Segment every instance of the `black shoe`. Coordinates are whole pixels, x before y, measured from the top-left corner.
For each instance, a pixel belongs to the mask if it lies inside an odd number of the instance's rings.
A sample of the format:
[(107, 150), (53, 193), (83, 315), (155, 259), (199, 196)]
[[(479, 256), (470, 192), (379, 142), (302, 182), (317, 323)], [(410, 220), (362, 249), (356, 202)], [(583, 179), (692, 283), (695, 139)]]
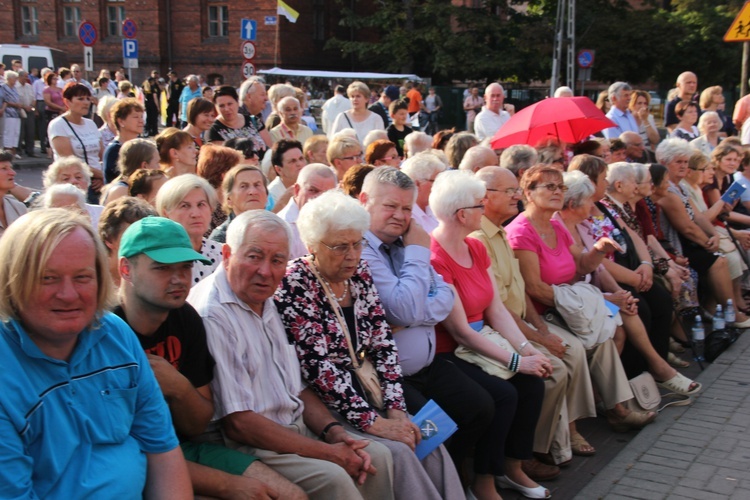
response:
[(32, 152), (30, 153), (26, 153), (26, 156), (31, 158), (35, 158), (39, 156)]

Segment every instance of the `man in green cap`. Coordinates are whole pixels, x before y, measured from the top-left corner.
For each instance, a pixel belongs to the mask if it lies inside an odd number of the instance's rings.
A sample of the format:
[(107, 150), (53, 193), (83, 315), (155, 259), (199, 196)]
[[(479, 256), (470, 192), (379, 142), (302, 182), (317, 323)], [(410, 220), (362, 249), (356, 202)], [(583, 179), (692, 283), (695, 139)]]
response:
[(162, 217), (146, 217), (130, 225), (122, 235), (119, 250), (120, 293), (118, 306), (112, 311), (127, 322), (139, 339), (170, 409), (172, 417), (188, 466), (195, 494), (225, 499), (230, 491), (256, 494), (258, 498), (304, 498), (300, 489), (253, 457), (211, 442), (195, 442), (190, 440), (204, 433), (215, 412), (209, 384), (213, 378), (214, 361), (208, 349), (205, 330), (200, 316), (186, 301), (190, 286), (193, 261), (206, 261), (201, 254), (193, 250), (188, 234), (180, 224)]

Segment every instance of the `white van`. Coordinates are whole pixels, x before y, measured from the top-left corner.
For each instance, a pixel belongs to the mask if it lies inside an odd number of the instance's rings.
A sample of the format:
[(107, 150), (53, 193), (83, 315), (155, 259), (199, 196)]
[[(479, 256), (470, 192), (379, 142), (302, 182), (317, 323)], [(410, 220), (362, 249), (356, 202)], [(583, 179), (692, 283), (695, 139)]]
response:
[(29, 71), (34, 68), (38, 68), (40, 70), (45, 67), (53, 68), (56, 72), (58, 68), (68, 66), (66, 53), (60, 50), (43, 46), (12, 44), (0, 44), (0, 59), (9, 71), (12, 67), (12, 60), (21, 60), (23, 69)]

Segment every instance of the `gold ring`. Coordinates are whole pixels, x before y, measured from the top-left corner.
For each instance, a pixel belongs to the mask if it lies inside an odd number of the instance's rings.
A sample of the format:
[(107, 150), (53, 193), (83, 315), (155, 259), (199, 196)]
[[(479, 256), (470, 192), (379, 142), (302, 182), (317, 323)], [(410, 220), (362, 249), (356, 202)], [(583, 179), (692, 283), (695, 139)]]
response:
[(412, 434), (416, 434), (415, 433), (413, 430), (409, 432)]

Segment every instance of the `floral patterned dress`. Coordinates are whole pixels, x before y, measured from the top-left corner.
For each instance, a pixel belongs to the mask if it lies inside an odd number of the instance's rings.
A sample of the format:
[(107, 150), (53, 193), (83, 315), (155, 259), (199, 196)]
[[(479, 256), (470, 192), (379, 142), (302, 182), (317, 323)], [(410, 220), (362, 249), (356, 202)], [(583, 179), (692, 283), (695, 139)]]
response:
[[(352, 371), (352, 362), (345, 334), (326, 296), (324, 288), (315, 276), (307, 259), (299, 258), (291, 262), (274, 298), (289, 339), (295, 344), (304, 379), (328, 407), (338, 412), (355, 428), (365, 432), (373, 424), (378, 415), (378, 411), (367, 402)], [(357, 270), (350, 280), (350, 286), (356, 324), (357, 350), (364, 349), (366, 357), (372, 362), (379, 376), (386, 409), (406, 410), (402, 386), (402, 374), (396, 346), (367, 263), (362, 259)]]

